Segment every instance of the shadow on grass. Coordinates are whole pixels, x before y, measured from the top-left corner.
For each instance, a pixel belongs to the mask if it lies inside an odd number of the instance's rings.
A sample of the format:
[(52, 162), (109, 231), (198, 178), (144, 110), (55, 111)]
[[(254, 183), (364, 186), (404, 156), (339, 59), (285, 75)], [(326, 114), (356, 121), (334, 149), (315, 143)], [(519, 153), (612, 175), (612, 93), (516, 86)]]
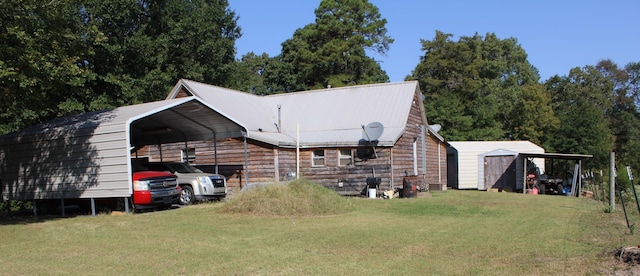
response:
[[(24, 225), (34, 223), (40, 223), (48, 221), (84, 216), (94, 216), (90, 203), (81, 203), (79, 204), (70, 204), (65, 207), (64, 214), (59, 207), (50, 208), (52, 207), (40, 209), (36, 212), (32, 209), (21, 209), (8, 212), (4, 209), (0, 211), (0, 225)], [(173, 204), (170, 206), (163, 206), (152, 208), (134, 210), (130, 208), (130, 214), (139, 214), (178, 209), (182, 207), (177, 204)], [(120, 214), (125, 211), (112, 206), (96, 203), (96, 216), (107, 215), (111, 215), (117, 212)]]

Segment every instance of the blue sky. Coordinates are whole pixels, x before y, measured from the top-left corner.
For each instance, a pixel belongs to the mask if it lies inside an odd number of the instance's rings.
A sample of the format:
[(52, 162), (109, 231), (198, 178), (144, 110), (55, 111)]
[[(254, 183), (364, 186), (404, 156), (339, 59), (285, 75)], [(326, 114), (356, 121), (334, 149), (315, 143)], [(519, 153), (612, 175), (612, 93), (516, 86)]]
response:
[[(640, 62), (640, 0), (597, 0), (515, 1), (511, 0), (465, 1), (376, 0), (370, 0), (379, 10), (383, 18), (387, 20), (388, 35), (395, 40), (386, 56), (372, 55), (375, 60), (381, 61), (382, 69), (386, 71), (392, 82), (401, 81), (416, 67), (422, 54), (420, 39), (433, 40), (436, 30), (452, 34), (455, 42), (461, 36), (471, 36), (477, 33), (484, 36), (488, 33), (495, 33), (499, 39), (514, 37), (527, 53), (529, 62), (539, 70), (542, 82), (554, 75), (566, 76), (571, 68), (597, 64), (601, 59), (610, 59), (621, 68), (630, 62)], [(229, 0), (229, 8), (235, 11), (243, 34), (236, 44), (238, 58), (249, 52), (264, 53), (274, 56), (280, 53), (281, 43), (290, 38), (297, 29), (315, 21), (314, 12), (321, 0)]]

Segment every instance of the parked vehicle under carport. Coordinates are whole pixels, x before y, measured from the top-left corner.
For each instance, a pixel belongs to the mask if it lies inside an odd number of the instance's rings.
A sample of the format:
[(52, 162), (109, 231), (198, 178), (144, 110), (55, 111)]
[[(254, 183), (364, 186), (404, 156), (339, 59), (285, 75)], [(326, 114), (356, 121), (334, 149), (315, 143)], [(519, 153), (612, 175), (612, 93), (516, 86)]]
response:
[(150, 169), (158, 171), (164, 171), (172, 173), (177, 176), (178, 184), (182, 189), (181, 195), (178, 199), (178, 203), (183, 205), (192, 204), (199, 201), (210, 200), (222, 200), (227, 194), (226, 180), (224, 176), (217, 174), (208, 174), (193, 166), (187, 163), (179, 162), (149, 162), (145, 165)]

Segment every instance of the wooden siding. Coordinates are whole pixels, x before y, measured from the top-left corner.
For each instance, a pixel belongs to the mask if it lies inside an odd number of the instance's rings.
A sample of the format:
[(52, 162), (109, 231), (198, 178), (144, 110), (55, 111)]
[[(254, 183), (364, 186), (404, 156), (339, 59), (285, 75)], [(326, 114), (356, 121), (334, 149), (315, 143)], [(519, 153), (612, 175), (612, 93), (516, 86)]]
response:
[[(353, 164), (339, 167), (339, 150), (344, 148), (325, 148), (325, 166), (312, 166), (312, 153), (314, 149), (300, 149), (300, 176), (334, 190), (341, 194), (350, 195), (360, 194), (366, 187), (366, 178), (375, 176), (380, 177), (382, 182), (380, 189), (390, 189), (390, 148), (376, 148), (378, 158), (365, 160), (355, 157)], [(287, 148), (275, 148), (270, 145), (251, 140), (247, 141), (248, 175), (250, 183), (257, 183), (292, 180), (296, 171), (296, 150)], [(238, 139), (227, 139), (217, 141), (217, 161), (220, 166), (239, 166), (244, 168), (244, 148), (243, 141)], [(214, 141), (199, 141), (197, 142), (187, 142), (186, 147), (195, 148), (196, 156), (194, 163), (204, 165), (215, 165)], [(162, 161), (181, 161), (181, 152), (185, 147), (185, 143), (162, 144)], [(244, 181), (244, 170), (224, 174), (227, 179), (227, 183), (230, 188), (240, 188), (246, 185)], [(138, 151), (138, 157), (149, 157), (149, 161), (160, 161), (160, 151), (158, 146), (149, 146)], [(355, 156), (356, 148), (349, 148)]]
[[(404, 177), (408, 175), (414, 176), (414, 165), (417, 166), (417, 177), (418, 181), (417, 185), (424, 186), (431, 184), (441, 184), (446, 185), (447, 180), (446, 175), (446, 145), (433, 135), (429, 135), (426, 129), (426, 121), (422, 112), (420, 94), (415, 93), (406, 125), (404, 133), (393, 148), (393, 180), (394, 186), (402, 185)], [(414, 161), (414, 153), (413, 144), (415, 140), (417, 154)]]
[(426, 138), (426, 148), (427, 156), (426, 161), (425, 184), (435, 184), (442, 185), (446, 187), (448, 183), (447, 174), (447, 153), (446, 144), (433, 135), (428, 135)]
[(192, 94), (187, 91), (184, 88), (180, 90), (175, 97), (175, 98), (179, 98), (193, 96)]
[[(223, 166), (241, 167), (244, 168), (245, 164), (244, 145), (243, 140), (239, 139), (230, 138), (228, 139), (218, 140), (214, 147), (213, 140), (205, 141), (199, 141), (183, 143), (162, 144), (162, 158), (160, 158), (160, 151), (158, 146), (151, 146), (139, 152), (139, 156), (148, 156), (150, 161), (182, 161), (181, 151), (185, 148), (195, 148), (195, 157), (194, 164), (203, 165), (216, 165), (216, 150), (217, 152), (217, 164)], [(276, 181), (274, 160), (273, 147), (269, 145), (251, 140), (247, 140), (248, 174), (250, 182), (271, 182)], [(230, 187), (236, 187), (240, 188), (247, 184), (243, 182), (245, 172), (242, 170), (219, 172), (227, 177), (227, 185)]]
[(355, 156), (356, 148), (324, 148), (325, 154), (325, 165), (321, 166), (312, 166), (312, 151), (322, 149), (303, 149), (300, 153), (300, 164), (301, 176), (344, 195), (359, 195), (365, 192), (368, 177), (377, 177), (381, 178), (380, 190), (391, 189), (390, 150), (391, 149), (376, 147), (377, 158), (365, 159), (354, 156), (354, 160), (353, 164), (344, 166), (339, 166), (339, 149), (351, 149)]

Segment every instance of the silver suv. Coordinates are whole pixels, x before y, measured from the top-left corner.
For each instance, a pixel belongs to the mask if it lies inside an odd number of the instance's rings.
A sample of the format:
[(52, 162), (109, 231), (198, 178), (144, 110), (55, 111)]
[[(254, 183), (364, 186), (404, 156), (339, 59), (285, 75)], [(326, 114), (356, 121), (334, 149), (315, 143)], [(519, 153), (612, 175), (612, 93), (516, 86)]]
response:
[(209, 200), (220, 200), (227, 195), (227, 189), (225, 177), (221, 175), (206, 173), (195, 167), (187, 163), (173, 162), (149, 162), (146, 166), (151, 170), (171, 172), (177, 176), (178, 183), (182, 190), (180, 197), (178, 199), (178, 203), (185, 205), (194, 203), (198, 201)]

